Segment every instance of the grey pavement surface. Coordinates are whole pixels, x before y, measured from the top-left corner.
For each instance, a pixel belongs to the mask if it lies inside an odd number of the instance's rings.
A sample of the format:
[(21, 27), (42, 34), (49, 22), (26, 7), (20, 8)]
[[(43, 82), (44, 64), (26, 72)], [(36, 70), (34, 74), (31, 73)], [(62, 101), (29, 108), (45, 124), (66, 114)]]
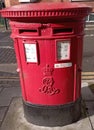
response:
[(94, 27), (90, 28), (85, 28), (85, 34), (83, 40), (84, 44), (83, 45), (83, 63), (82, 70), (85, 71), (90, 72), (94, 71), (94, 59), (93, 61), (94, 57)]
[(83, 50), (83, 68), (82, 66), (83, 71), (91, 72), (94, 71), (94, 59), (93, 61), (94, 57), (94, 29), (93, 32), (89, 33), (87, 33), (84, 37), (84, 43), (83, 47), (84, 45)]
[(9, 31), (4, 30), (6, 29), (0, 28), (1, 29), (0, 34), (0, 125), (1, 125), (8, 110), (12, 99), (14, 97), (21, 97), (21, 94), (20, 85), (18, 73), (16, 71), (17, 67), (15, 55), (13, 44), (12, 38), (11, 40), (10, 37), (11, 32), (8, 30)]
[(72, 124), (60, 127), (56, 126), (58, 127), (48, 127), (38, 126), (28, 122), (26, 120), (24, 117), (23, 107), (22, 103), (22, 99), (18, 97), (19, 98), (12, 98), (12, 100), (9, 108), (5, 118), (2, 124), (1, 129), (2, 130), (94, 130), (94, 109), (93, 111), (94, 106), (94, 94), (90, 91), (88, 95), (88, 96), (93, 97), (93, 100), (92, 98), (88, 98), (87, 100), (87, 92), (85, 92), (89, 90), (89, 89), (87, 85), (89, 84), (87, 82), (83, 82), (82, 85), (82, 95), (84, 95), (83, 99), (82, 108), (82, 115), (79, 121), (76, 122)]
[[(13, 45), (13, 41), (12, 41), (9, 36), (11, 32), (2, 30), (0, 33), (0, 76), (0, 130), (94, 130), (94, 95), (89, 88), (89, 84), (94, 84), (94, 79), (91, 81), (82, 81), (82, 90), (81, 88), (83, 102), (82, 105), (82, 115), (80, 120), (75, 123), (66, 126), (60, 127), (46, 127), (33, 125), (32, 123), (28, 123), (24, 117), (23, 107), (22, 104), (21, 91), (20, 86), (19, 77), (16, 71), (17, 67), (15, 55)], [(93, 34), (94, 30), (93, 32), (92, 30), (90, 35), (87, 31), (84, 41), (86, 43), (84, 47), (83, 64), (83, 70), (86, 71), (93, 71), (94, 64), (94, 60), (92, 60), (94, 55), (94, 51), (93, 50), (94, 46), (92, 42), (93, 40), (94, 42)], [(3, 53), (4, 51), (5, 53), (5, 54)], [(11, 53), (8, 52), (10, 51)]]

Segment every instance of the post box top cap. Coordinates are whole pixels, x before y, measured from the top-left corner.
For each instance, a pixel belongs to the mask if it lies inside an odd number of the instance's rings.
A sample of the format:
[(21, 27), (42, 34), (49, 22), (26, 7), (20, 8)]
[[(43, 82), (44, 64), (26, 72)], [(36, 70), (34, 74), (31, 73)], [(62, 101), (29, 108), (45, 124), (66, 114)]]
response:
[(72, 3), (68, 2), (58, 2), (60, 3), (55, 2), (52, 2), (48, 3), (38, 3), (22, 4), (18, 5), (9, 7), (10, 8), (6, 8), (1, 11), (2, 16), (10, 19), (15, 21), (16, 20), (23, 20), (20, 18), (34, 18), (32, 19), (41, 18), (52, 18), (50, 19), (56, 18), (54, 19), (58, 18), (62, 18), (61, 19), (65, 17), (66, 18), (76, 17), (80, 17), (82, 18), (86, 16), (91, 12), (91, 8), (90, 7), (85, 5), (85, 4)]

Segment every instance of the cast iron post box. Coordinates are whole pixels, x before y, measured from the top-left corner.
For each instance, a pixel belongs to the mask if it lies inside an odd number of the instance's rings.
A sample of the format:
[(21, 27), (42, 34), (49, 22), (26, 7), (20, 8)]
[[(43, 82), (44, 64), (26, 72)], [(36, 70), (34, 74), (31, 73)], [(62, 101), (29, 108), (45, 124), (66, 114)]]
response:
[(80, 118), (81, 112), (81, 77), (82, 55), (83, 41), (85, 17), (88, 15), (91, 10), (91, 8), (84, 5), (80, 5), (76, 3), (39, 3), (35, 4), (29, 4), (19, 5), (8, 8), (1, 11), (2, 16), (10, 19), (10, 24), (12, 31), (11, 37), (13, 38), (17, 60), (18, 65), (18, 69), (20, 76), (22, 93), (24, 108), (25, 116), (28, 121), (39, 125), (54, 126), (59, 126), (68, 124), (76, 121)]

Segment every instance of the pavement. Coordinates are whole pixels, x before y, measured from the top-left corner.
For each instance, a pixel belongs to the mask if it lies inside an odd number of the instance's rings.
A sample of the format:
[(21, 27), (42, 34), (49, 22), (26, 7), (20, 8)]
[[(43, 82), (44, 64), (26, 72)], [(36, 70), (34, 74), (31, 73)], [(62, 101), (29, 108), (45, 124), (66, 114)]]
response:
[[(9, 36), (11, 32), (3, 29), (1, 29), (0, 34), (0, 130), (94, 130), (94, 89), (94, 78), (88, 79), (89, 78), (82, 80), (82, 86), (81, 90), (82, 96), (82, 103), (81, 108), (82, 106), (82, 111), (81, 118), (76, 122), (65, 126), (59, 127), (48, 127), (38, 126), (28, 122), (26, 120), (24, 117), (23, 107), (22, 100), (20, 85), (19, 77), (17, 72), (16, 71), (17, 67), (15, 55), (13, 46), (13, 42), (10, 38)], [(82, 75), (88, 76), (89, 73), (85, 74), (84, 71)], [(91, 71), (90, 73), (92, 73)]]

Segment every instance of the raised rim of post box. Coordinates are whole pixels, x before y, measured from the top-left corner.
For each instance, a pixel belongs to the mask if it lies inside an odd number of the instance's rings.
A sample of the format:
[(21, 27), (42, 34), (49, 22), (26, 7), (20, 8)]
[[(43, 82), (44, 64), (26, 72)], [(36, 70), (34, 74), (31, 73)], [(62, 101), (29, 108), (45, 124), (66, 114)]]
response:
[(30, 22), (38, 22), (36, 23), (42, 22), (46, 22), (46, 20), (48, 21), (52, 21), (57, 19), (57, 21), (61, 21), (65, 19), (64, 18), (68, 19), (71, 18), (77, 19), (81, 19), (88, 15), (91, 10), (90, 6), (86, 6), (85, 4), (72, 3), (68, 2), (56, 3), (52, 2), (54, 3), (39, 3), (35, 4), (37, 3), (29, 4), (22, 4), (10, 7), (10, 8), (3, 9), (1, 12), (2, 16), (10, 19), (13, 21)]

